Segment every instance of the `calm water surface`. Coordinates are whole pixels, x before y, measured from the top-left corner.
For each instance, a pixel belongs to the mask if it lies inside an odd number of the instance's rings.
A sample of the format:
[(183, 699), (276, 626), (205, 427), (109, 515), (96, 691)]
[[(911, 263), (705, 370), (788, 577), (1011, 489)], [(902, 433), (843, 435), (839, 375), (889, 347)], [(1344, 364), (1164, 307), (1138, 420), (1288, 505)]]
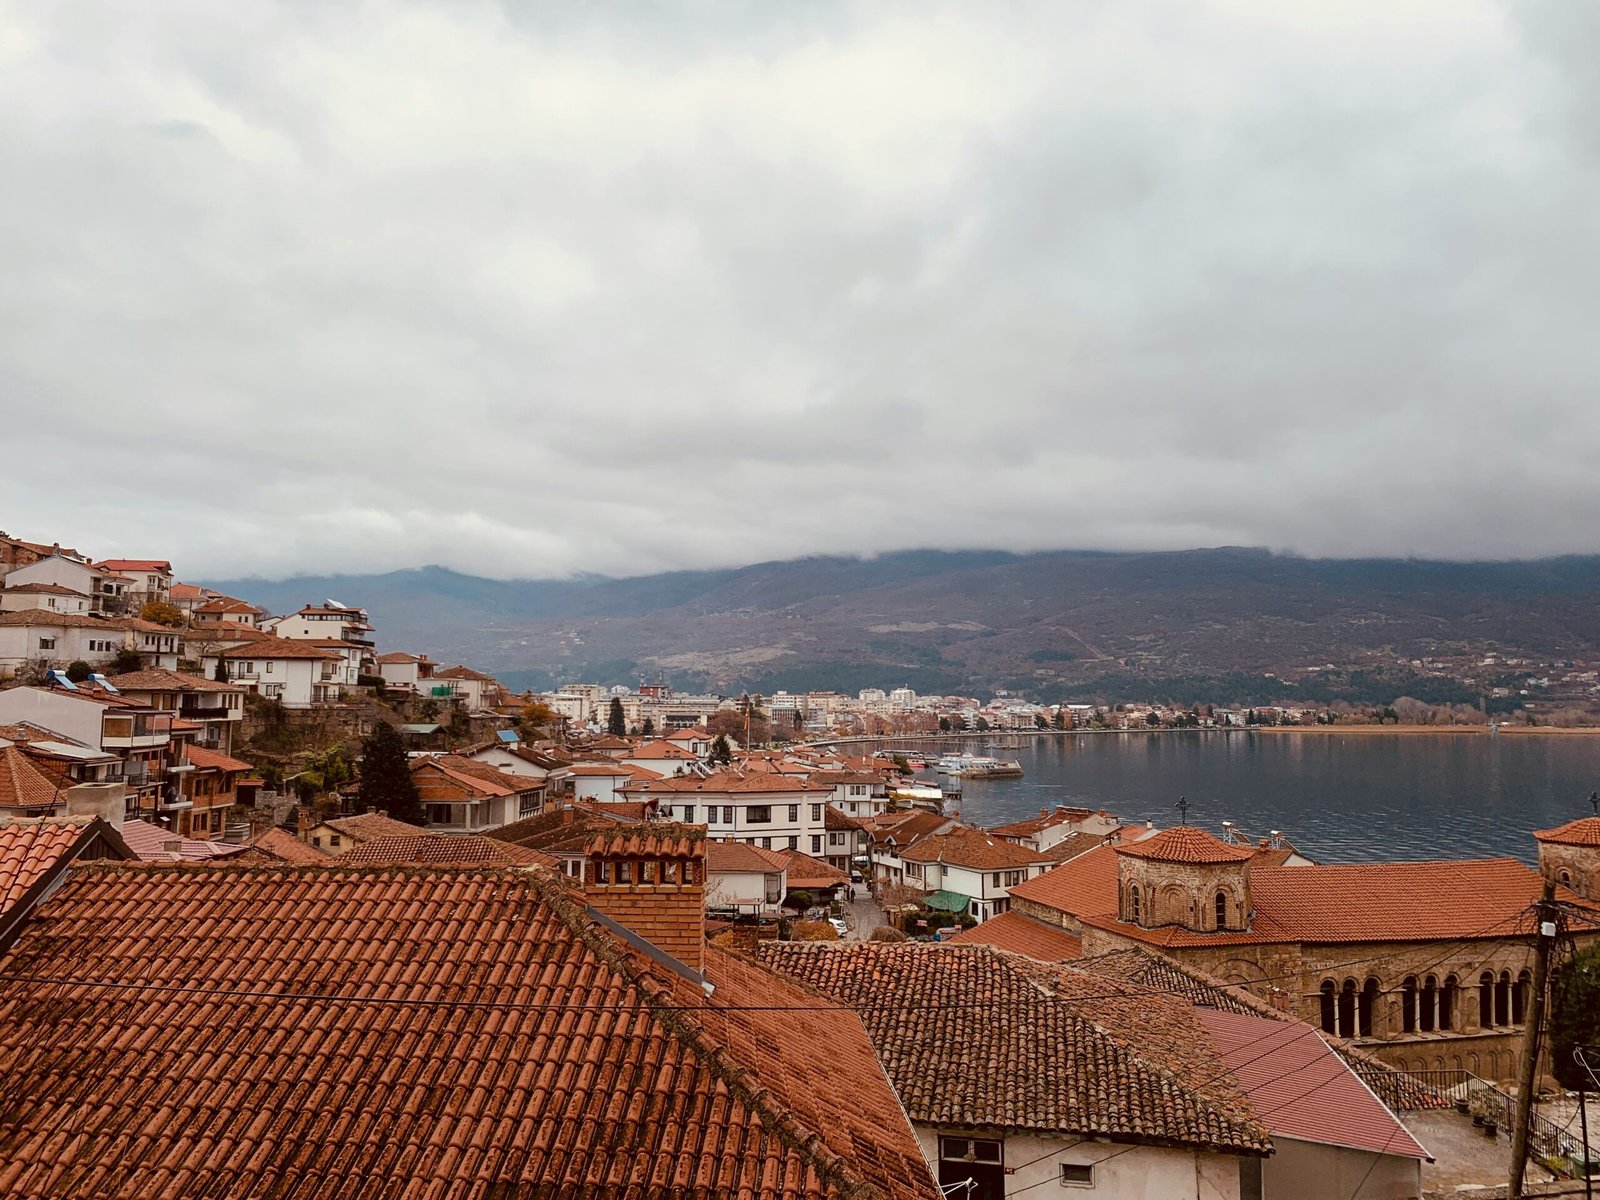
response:
[(987, 749), (969, 742), (964, 748), (1020, 761), (1027, 775), (1023, 781), (963, 781), (962, 817), (986, 825), (1024, 818), (1051, 804), (1069, 803), (1107, 809), (1129, 820), (1153, 819), (1160, 826), (1175, 823), (1178, 796), (1187, 796), (1190, 822), (1218, 833), (1223, 819), (1258, 838), (1277, 828), (1318, 862), (1512, 855), (1533, 863), (1537, 857), (1530, 831), (1591, 813), (1587, 797), (1600, 786), (1600, 737), (1515, 735), (1258, 734), (1246, 731), (1185, 731), (1003, 738)]

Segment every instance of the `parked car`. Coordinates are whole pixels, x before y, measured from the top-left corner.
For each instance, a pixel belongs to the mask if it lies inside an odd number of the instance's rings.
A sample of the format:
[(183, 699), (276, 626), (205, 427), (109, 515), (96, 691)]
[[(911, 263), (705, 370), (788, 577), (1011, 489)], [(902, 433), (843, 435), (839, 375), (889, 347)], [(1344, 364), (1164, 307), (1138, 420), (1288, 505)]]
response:
[(829, 923), (839, 935), (842, 938), (846, 936), (848, 929), (846, 922), (842, 918), (836, 917), (828, 918)]
[(854, 884), (860, 884), (864, 883), (864, 878), (861, 872), (853, 870), (850, 875), (851, 882)]

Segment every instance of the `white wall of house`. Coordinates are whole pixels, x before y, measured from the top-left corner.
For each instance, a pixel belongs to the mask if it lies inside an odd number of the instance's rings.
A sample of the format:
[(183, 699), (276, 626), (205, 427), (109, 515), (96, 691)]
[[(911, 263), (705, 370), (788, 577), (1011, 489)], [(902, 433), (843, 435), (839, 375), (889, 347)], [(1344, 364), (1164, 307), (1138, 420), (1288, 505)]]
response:
[(413, 661), (403, 662), (378, 663), (378, 671), (387, 684), (392, 686), (417, 688), (419, 678), (419, 664)]
[(734, 908), (744, 913), (767, 916), (777, 915), (786, 889), (786, 872), (725, 872), (708, 870), (704, 898), (707, 909)]
[(89, 597), (81, 595), (69, 595), (35, 592), (9, 588), (0, 591), (0, 612), (13, 612), (35, 610), (81, 615), (89, 613)]
[[(1231, 1155), (1153, 1146), (1139, 1146), (1083, 1140), (1077, 1135), (1048, 1136), (995, 1134), (988, 1140), (1001, 1140), (1004, 1165), (1016, 1173), (1004, 1175), (1005, 1194), (1068, 1200), (1115, 1197), (1119, 1200), (1240, 1200), (1240, 1158)], [(917, 1124), (913, 1130), (937, 1181), (940, 1177), (940, 1129)], [(1063, 1185), (1060, 1181), (1062, 1163), (1093, 1167), (1093, 1187)], [(983, 1137), (981, 1133), (948, 1129), (943, 1135), (958, 1138)], [(1268, 1191), (1266, 1200), (1279, 1200)]]
[(50, 624), (49, 614), (41, 612), (37, 624), (0, 626), (0, 677), (16, 674), (28, 662), (43, 661), (52, 666), (63, 666), (79, 660), (98, 666), (108, 663), (126, 643), (128, 633), (120, 628), (67, 627)]
[[(244, 686), (264, 696), (280, 700), (286, 707), (303, 708), (336, 699), (336, 682), (324, 680), (324, 664), (333, 660), (255, 658), (232, 657), (227, 660), (230, 681)], [(213, 653), (202, 660), (203, 671), (209, 677), (214, 677), (217, 658)]]
[(549, 777), (550, 771), (512, 753), (503, 747), (492, 745), (465, 756), (476, 762), (491, 766), (503, 773), (532, 779), (543, 780)]
[(826, 793), (745, 793), (733, 794), (704, 792), (681, 795), (661, 793), (662, 807), (671, 806), (675, 818), (708, 825), (708, 836), (744, 842), (774, 850), (797, 849), (810, 854), (813, 838), (825, 835), (823, 809)]
[(0, 691), (0, 725), (27, 721), (97, 748), (101, 746), (102, 716), (105, 706), (94, 701), (72, 697), (50, 689), (35, 687), (19, 687)]
[(1263, 1165), (1263, 1200), (1405, 1200), (1422, 1194), (1421, 1160), (1395, 1155), (1379, 1155), (1375, 1164), (1372, 1152), (1273, 1136), (1274, 1154)]
[(574, 775), (570, 777), (573, 784), (574, 799), (578, 801), (613, 802), (625, 798), (618, 795), (616, 789), (631, 781), (631, 775), (620, 774), (608, 776)]

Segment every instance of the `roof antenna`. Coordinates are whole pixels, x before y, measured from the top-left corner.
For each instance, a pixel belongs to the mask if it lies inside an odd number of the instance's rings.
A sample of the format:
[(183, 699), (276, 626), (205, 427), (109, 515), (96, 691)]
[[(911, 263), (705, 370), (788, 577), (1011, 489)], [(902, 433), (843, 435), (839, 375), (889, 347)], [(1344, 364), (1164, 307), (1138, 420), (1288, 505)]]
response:
[(1180, 825), (1187, 825), (1187, 813), (1189, 806), (1187, 801), (1184, 795), (1180, 795), (1176, 805), (1180, 815)]

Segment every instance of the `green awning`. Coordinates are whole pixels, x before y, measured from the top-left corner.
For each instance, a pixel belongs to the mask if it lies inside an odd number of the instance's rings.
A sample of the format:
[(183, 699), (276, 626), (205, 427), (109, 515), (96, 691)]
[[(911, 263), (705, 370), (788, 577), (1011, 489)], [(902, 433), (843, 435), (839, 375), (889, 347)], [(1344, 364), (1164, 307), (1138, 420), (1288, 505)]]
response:
[(953, 891), (941, 890), (923, 897), (922, 902), (927, 908), (937, 911), (956, 913), (954, 912), (966, 912), (971, 902), (971, 897)]

